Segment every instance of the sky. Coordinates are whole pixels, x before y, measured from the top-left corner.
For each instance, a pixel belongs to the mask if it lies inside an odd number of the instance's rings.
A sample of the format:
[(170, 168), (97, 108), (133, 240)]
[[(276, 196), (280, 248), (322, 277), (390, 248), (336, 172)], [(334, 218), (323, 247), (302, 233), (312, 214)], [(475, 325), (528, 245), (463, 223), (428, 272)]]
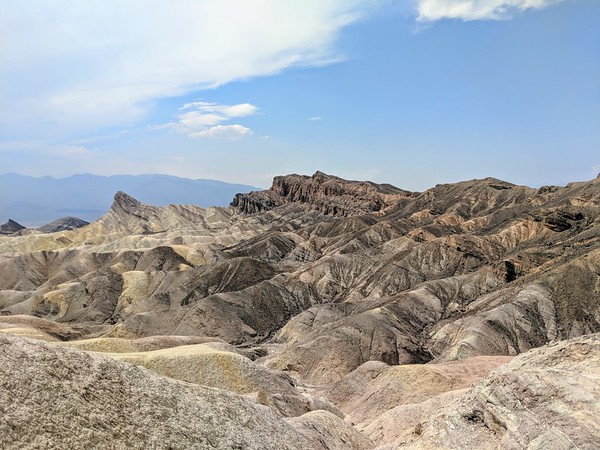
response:
[(595, 178), (600, 171), (600, 3), (596, 0), (233, 0), (87, 0), (0, 0), (0, 173), (62, 177), (84, 172), (101, 175), (160, 173), (192, 178), (207, 178), (268, 188), (273, 176), (290, 173), (311, 174), (318, 170), (346, 178), (390, 183), (405, 189), (424, 190), (436, 184), (490, 176), (533, 187)]

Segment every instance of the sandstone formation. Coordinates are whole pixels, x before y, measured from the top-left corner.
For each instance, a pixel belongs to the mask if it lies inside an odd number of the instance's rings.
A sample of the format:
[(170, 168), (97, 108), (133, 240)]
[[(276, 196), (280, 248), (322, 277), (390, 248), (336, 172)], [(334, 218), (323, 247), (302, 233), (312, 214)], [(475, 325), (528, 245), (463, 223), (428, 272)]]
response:
[(340, 414), (337, 409), (324, 400), (301, 393), (295, 386), (293, 380), (285, 373), (271, 370), (250, 360), (225, 344), (207, 343), (208, 344), (189, 345), (172, 348), (144, 352), (109, 354), (113, 358), (147, 368), (154, 372), (171, 378), (205, 386), (217, 388), (254, 398), (260, 403), (270, 407), (276, 412), (285, 417), (296, 417), (315, 409), (326, 410)]
[(300, 433), (306, 437), (310, 444), (310, 448), (317, 449), (321, 447), (333, 450), (366, 450), (373, 449), (375, 446), (373, 442), (362, 434), (353, 428), (348, 426), (344, 421), (337, 416), (327, 411), (321, 410), (307, 413), (299, 417), (295, 417), (287, 420), (290, 425)]
[[(223, 390), (261, 405), (312, 446), (330, 448), (347, 441), (359, 448), (373, 446), (436, 448), (447, 440), (449, 448), (483, 448), (564, 445), (555, 432), (534, 431), (528, 441), (519, 441), (519, 422), (534, 424), (518, 405), (527, 404), (528, 385), (536, 386), (521, 360), (554, 377), (548, 344), (561, 342), (569, 356), (582, 335), (600, 333), (600, 179), (534, 189), (490, 178), (436, 186), (422, 193), (408, 192), (389, 185), (344, 180), (318, 172), (312, 177), (293, 175), (276, 178), (270, 190), (237, 195), (229, 208), (172, 205), (161, 207), (146, 205), (119, 191), (110, 210), (97, 221), (79, 229), (0, 237), (0, 338), (11, 334), (48, 341), (39, 352), (62, 351), (68, 346), (148, 368), (165, 377)], [(555, 399), (535, 410), (583, 448), (591, 441), (592, 413), (599, 413), (597, 391), (582, 385), (596, 373), (573, 359), (573, 391), (557, 386)], [(521, 380), (523, 392), (492, 411), (485, 396), (508, 379)], [(449, 414), (451, 402), (475, 402), (481, 406), (466, 422)], [(582, 337), (588, 351), (586, 358), (597, 367), (598, 347)], [(575, 417), (564, 423), (550, 417), (546, 406)], [(582, 430), (581, 439), (566, 430), (572, 427)], [(581, 406), (589, 412), (579, 416), (573, 411)], [(530, 395), (541, 400), (545, 394), (535, 391)], [(444, 426), (453, 423), (460, 435)]]

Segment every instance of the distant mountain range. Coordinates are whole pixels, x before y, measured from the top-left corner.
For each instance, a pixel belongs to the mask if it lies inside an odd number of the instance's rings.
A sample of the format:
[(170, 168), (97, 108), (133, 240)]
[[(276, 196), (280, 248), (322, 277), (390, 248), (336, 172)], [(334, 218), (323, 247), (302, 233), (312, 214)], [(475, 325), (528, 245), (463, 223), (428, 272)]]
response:
[(189, 179), (166, 175), (136, 175), (100, 176), (88, 174), (75, 175), (65, 178), (39, 177), (39, 178), (9, 173), (0, 176), (0, 224), (12, 219), (22, 225), (36, 227), (66, 216), (74, 216), (89, 222), (96, 220), (110, 208), (115, 192), (122, 191), (129, 193), (145, 203), (161, 206), (173, 203), (178, 204), (194, 204), (202, 207), (217, 206), (226, 206), (237, 193), (259, 189), (251, 186), (204, 179)]

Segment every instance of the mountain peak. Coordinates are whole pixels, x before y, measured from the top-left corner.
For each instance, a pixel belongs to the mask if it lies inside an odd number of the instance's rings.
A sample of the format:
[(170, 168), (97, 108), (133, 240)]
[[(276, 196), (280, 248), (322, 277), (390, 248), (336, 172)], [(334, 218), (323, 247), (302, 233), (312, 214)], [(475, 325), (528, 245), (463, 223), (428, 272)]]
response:
[(69, 216), (70, 217), (64, 217), (44, 225), (38, 228), (39, 231), (46, 233), (52, 233), (77, 229), (90, 224), (88, 222), (78, 218)]
[(339, 179), (338, 177), (332, 176), (320, 171), (316, 171), (310, 178), (317, 180), (335, 179)]
[(111, 207), (113, 210), (117, 209), (121, 209), (130, 212), (140, 207), (142, 203), (133, 197), (129, 195), (122, 191), (119, 191), (115, 194), (113, 203)]
[(26, 228), (17, 222), (11, 219), (10, 219), (4, 224), (0, 225), (0, 233), (5, 234), (10, 234), (15, 233), (24, 229)]

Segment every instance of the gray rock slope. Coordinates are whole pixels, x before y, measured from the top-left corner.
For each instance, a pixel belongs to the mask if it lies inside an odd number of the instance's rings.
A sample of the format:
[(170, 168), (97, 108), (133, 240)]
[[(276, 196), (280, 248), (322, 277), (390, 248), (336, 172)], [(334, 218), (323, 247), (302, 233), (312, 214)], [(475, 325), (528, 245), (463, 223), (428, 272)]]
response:
[(46, 233), (54, 233), (56, 232), (72, 230), (83, 227), (89, 224), (89, 222), (83, 220), (75, 217), (65, 217), (53, 221), (38, 228), (39, 231)]
[[(28, 449), (41, 448), (74, 449), (102, 448), (129, 449), (166, 448), (177, 449), (281, 449), (342, 448), (342, 440), (325, 436), (334, 446), (319, 445), (319, 432), (299, 424), (290, 425), (270, 409), (228, 392), (178, 381), (160, 376), (139, 367), (96, 354), (52, 346), (41, 342), (8, 335), (0, 335), (0, 381), (2, 388), (0, 399), (0, 447), (7, 449)], [(329, 413), (324, 419), (334, 422), (340, 435), (351, 443), (359, 434)], [(361, 449), (373, 447), (367, 438), (362, 437), (352, 448)], [(311, 444), (305, 435), (313, 438)]]
[(7, 219), (9, 220), (5, 223), (0, 225), (0, 234), (4, 234), (8, 235), (19, 232), (20, 231), (25, 229), (25, 227), (20, 224), (12, 219)]

